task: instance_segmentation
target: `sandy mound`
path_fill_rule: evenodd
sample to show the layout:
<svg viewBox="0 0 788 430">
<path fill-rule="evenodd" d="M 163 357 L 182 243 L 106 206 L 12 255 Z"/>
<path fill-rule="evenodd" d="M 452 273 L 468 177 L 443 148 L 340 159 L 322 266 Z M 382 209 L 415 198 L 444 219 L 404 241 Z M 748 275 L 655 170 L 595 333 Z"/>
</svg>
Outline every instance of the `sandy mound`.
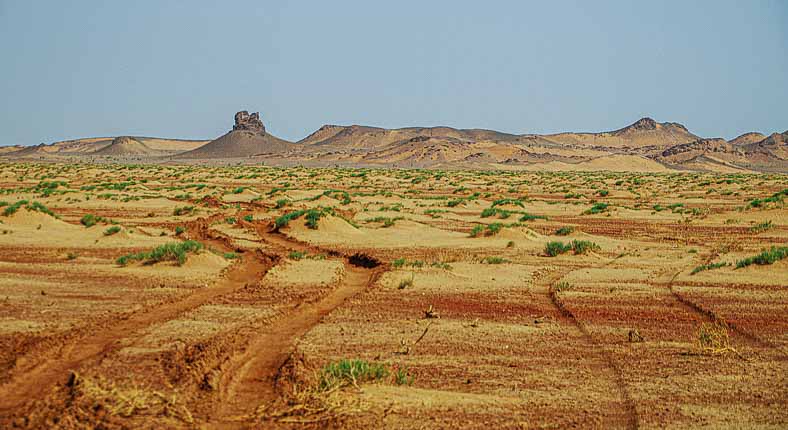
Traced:
<svg viewBox="0 0 788 430">
<path fill-rule="evenodd" d="M 0 235 L 0 246 L 60 247 L 65 248 L 119 248 L 152 247 L 160 245 L 169 241 L 165 238 L 157 237 L 150 237 L 140 233 L 130 233 L 125 227 L 119 232 L 112 235 L 103 234 L 109 226 L 101 224 L 89 228 L 79 225 L 70 224 L 46 214 L 21 208 L 14 214 L 8 217 L 0 216 L 0 231 L 6 232 Z"/>
<path fill-rule="evenodd" d="M 155 156 L 164 154 L 162 152 L 151 148 L 140 141 L 127 136 L 121 136 L 114 139 L 111 144 L 94 152 L 93 155 L 110 156 L 133 155 Z"/>
<path fill-rule="evenodd" d="M 454 248 L 504 247 L 512 240 L 524 240 L 523 244 L 529 243 L 536 247 L 541 247 L 541 242 L 535 241 L 536 234 L 527 229 L 506 229 L 497 235 L 473 238 L 467 233 L 444 230 L 408 220 L 397 221 L 393 227 L 379 228 L 354 227 L 341 218 L 330 216 L 319 219 L 317 229 L 311 229 L 306 226 L 303 218 L 291 222 L 283 231 L 296 239 L 315 244 L 329 245 L 344 248 L 410 248 L 414 247 L 429 248 L 447 247 Z"/>
<path fill-rule="evenodd" d="M 250 189 L 246 188 L 242 192 L 238 193 L 234 192 L 230 194 L 226 194 L 222 196 L 222 200 L 229 203 L 246 202 L 250 202 L 260 197 L 260 194 Z"/>
<path fill-rule="evenodd" d="M 286 263 L 277 265 L 268 272 L 265 277 L 265 281 L 278 285 L 329 285 L 338 282 L 342 277 L 344 273 L 344 266 L 341 261 L 335 260 L 323 260 L 304 259 L 296 261 L 289 261 Z"/>
</svg>

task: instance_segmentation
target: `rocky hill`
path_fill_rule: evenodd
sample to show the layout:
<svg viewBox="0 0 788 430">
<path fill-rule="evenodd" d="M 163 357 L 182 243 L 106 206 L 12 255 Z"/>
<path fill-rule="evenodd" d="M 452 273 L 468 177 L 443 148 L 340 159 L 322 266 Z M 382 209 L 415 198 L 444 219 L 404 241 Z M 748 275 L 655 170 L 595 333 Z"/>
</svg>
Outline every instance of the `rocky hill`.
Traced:
<svg viewBox="0 0 788 430">
<path fill-rule="evenodd" d="M 297 145 L 274 136 L 267 133 L 258 113 L 250 114 L 246 111 L 241 111 L 235 114 L 235 122 L 231 131 L 199 148 L 176 155 L 174 158 L 192 159 L 239 158 L 276 154 L 284 154 L 298 149 Z"/>
</svg>

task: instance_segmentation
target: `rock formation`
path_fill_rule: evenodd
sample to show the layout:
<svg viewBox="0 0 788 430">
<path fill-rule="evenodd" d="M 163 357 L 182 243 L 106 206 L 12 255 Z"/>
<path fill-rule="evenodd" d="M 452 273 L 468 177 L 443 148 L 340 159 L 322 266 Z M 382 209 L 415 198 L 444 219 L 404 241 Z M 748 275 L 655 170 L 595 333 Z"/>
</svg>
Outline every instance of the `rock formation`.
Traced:
<svg viewBox="0 0 788 430">
<path fill-rule="evenodd" d="M 251 131 L 265 136 L 265 128 L 257 112 L 250 114 L 246 111 L 240 111 L 235 114 L 235 123 L 232 130 L 242 130 Z"/>
</svg>

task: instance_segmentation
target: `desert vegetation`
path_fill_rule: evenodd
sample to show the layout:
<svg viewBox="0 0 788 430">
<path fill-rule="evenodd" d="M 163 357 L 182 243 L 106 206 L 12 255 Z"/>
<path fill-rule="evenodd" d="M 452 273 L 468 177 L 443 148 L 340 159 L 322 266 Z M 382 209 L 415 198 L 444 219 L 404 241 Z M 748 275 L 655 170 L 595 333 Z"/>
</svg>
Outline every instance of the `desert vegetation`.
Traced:
<svg viewBox="0 0 788 430">
<path fill-rule="evenodd" d="M 0 427 L 62 428 L 195 428 L 217 426 L 261 428 L 507 428 L 522 422 L 526 428 L 783 427 L 786 421 L 785 363 L 788 269 L 787 176 L 776 174 L 672 172 L 646 173 L 376 169 L 277 167 L 263 165 L 28 163 L 0 163 L 0 345 Z"/>
</svg>

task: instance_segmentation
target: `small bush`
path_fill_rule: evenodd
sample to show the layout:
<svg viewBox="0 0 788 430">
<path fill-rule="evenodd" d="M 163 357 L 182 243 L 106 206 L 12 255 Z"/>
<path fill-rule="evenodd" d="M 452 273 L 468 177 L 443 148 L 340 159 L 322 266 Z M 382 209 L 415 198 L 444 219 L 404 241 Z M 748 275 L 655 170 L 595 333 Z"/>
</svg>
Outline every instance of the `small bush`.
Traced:
<svg viewBox="0 0 788 430">
<path fill-rule="evenodd" d="M 510 261 L 509 260 L 496 256 L 489 256 L 482 259 L 482 263 L 487 264 L 502 264 L 507 263 Z"/>
<path fill-rule="evenodd" d="M 142 252 L 134 254 L 129 254 L 119 257 L 116 261 L 119 265 L 124 266 L 135 261 L 141 261 L 145 264 L 152 264 L 163 261 L 176 261 L 179 266 L 186 262 L 189 253 L 195 253 L 204 248 L 203 245 L 195 241 L 189 240 L 183 242 L 166 244 L 158 247 L 149 252 Z"/>
<path fill-rule="evenodd" d="M 750 257 L 737 261 L 736 268 L 742 268 L 753 264 L 760 265 L 770 265 L 777 261 L 781 260 L 788 257 L 788 247 L 772 247 L 770 250 L 766 250 L 755 256 Z"/>
<path fill-rule="evenodd" d="M 772 222 L 773 221 L 767 221 L 755 225 L 751 227 L 750 226 L 750 231 L 756 233 L 758 233 L 772 229 L 774 226 Z"/>
<path fill-rule="evenodd" d="M 320 375 L 319 384 L 320 391 L 328 391 L 350 385 L 356 386 L 361 383 L 385 379 L 390 375 L 389 369 L 384 364 L 370 363 L 364 360 L 352 360 L 344 359 L 337 362 L 330 363 L 323 368 Z"/>
<path fill-rule="evenodd" d="M 571 247 L 575 254 L 585 254 L 591 251 L 599 250 L 600 248 L 596 243 L 588 241 L 582 240 L 584 241 L 572 240 Z"/>
<path fill-rule="evenodd" d="M 105 230 L 103 234 L 106 236 L 110 236 L 120 232 L 121 228 L 120 226 L 112 226 Z"/>
<path fill-rule="evenodd" d="M 15 213 L 24 206 L 27 210 L 40 212 L 51 216 L 57 218 L 59 217 L 44 205 L 39 202 L 34 201 L 30 202 L 27 200 L 20 200 L 11 205 L 6 205 L 4 210 L 2 214 L 4 216 L 9 216 Z"/>
<path fill-rule="evenodd" d="M 237 253 L 233 252 L 227 252 L 223 254 L 223 256 L 224 258 L 230 260 L 239 258 L 239 256 Z"/>
<path fill-rule="evenodd" d="M 185 232 L 185 228 L 181 226 L 177 226 L 175 229 L 175 235 L 178 236 L 179 236 Z"/>
<path fill-rule="evenodd" d="M 552 241 L 547 243 L 544 251 L 547 256 L 554 257 L 561 254 L 565 253 L 572 249 L 571 244 L 565 244 L 561 242 L 557 241 Z"/>
<path fill-rule="evenodd" d="M 557 229 L 555 233 L 555 234 L 559 236 L 566 236 L 570 234 L 574 231 L 574 228 L 566 226 Z"/>
<path fill-rule="evenodd" d="M 503 226 L 503 224 L 499 223 L 492 223 L 487 226 L 487 230 L 486 234 L 489 235 L 494 235 L 498 233 L 502 230 Z"/>
<path fill-rule="evenodd" d="M 275 227 L 278 229 L 288 225 L 290 221 L 291 221 L 305 215 L 307 227 L 311 229 L 317 229 L 319 219 L 326 213 L 333 213 L 331 209 L 325 208 L 321 209 L 307 209 L 290 212 L 279 217 L 275 221 Z"/>
<path fill-rule="evenodd" d="M 692 270 L 691 275 L 693 275 L 697 273 L 702 271 L 715 269 L 731 265 L 730 263 L 722 262 L 717 262 L 719 263 L 714 263 L 703 265 L 697 267 Z"/>
<path fill-rule="evenodd" d="M 97 224 L 101 219 L 101 217 L 96 217 L 95 215 L 91 214 L 86 214 L 81 218 L 80 223 L 86 227 L 88 228 L 93 226 Z"/>
<path fill-rule="evenodd" d="M 530 221 L 540 219 L 546 220 L 549 218 L 548 217 L 541 215 L 535 215 L 527 213 L 524 213 L 519 219 L 520 222 Z"/>
<path fill-rule="evenodd" d="M 186 206 L 182 207 L 177 207 L 173 210 L 173 214 L 174 216 L 178 216 L 190 214 L 194 211 L 194 207 L 192 206 Z"/>
<path fill-rule="evenodd" d="M 481 225 L 477 225 L 475 226 L 474 226 L 470 233 L 470 237 L 477 237 L 483 233 L 485 229 L 485 226 Z"/>
<path fill-rule="evenodd" d="M 609 204 L 599 202 L 601 203 L 596 203 L 589 209 L 582 213 L 584 214 L 596 214 L 607 211 Z"/>
<path fill-rule="evenodd" d="M 297 261 L 302 259 L 308 255 L 308 253 L 307 252 L 299 251 L 292 251 L 288 254 L 288 258 L 292 259 Z"/>
</svg>

